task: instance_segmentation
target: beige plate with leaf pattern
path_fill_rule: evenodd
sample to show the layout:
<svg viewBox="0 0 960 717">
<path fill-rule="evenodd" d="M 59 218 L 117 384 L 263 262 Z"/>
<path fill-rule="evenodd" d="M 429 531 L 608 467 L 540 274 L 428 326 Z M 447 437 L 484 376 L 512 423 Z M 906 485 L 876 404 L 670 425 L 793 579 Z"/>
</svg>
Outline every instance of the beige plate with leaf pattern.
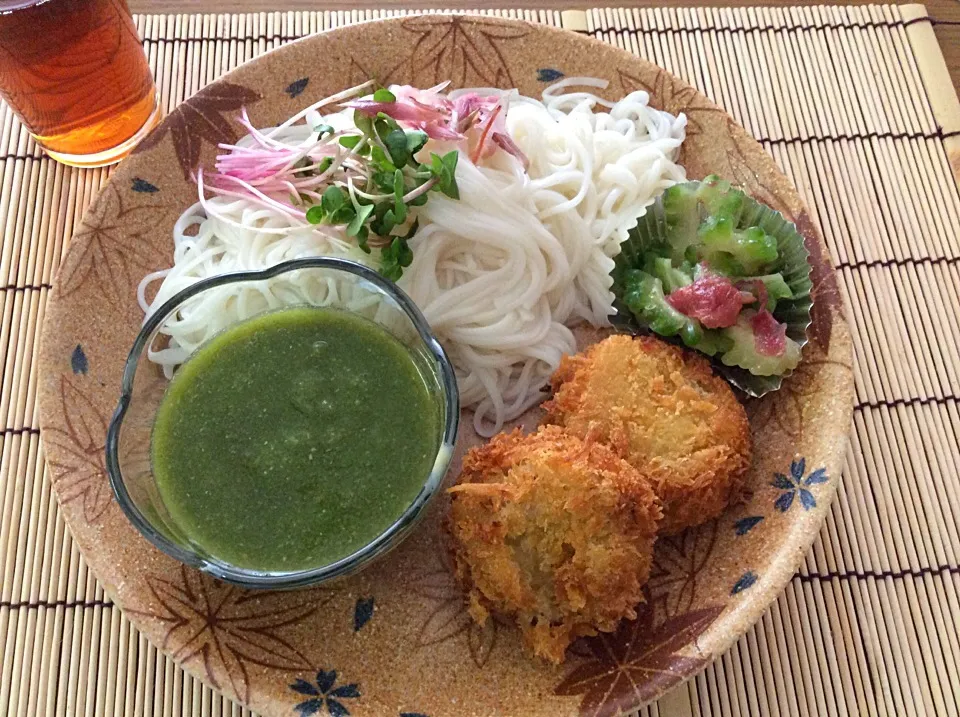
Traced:
<svg viewBox="0 0 960 717">
<path fill-rule="evenodd" d="M 178 107 L 117 170 L 73 238 L 47 310 L 42 356 L 41 408 L 43 437 L 56 493 L 76 541 L 109 595 L 140 630 L 187 669 L 227 695 L 267 715 L 610 715 L 634 709 L 701 670 L 748 629 L 788 582 L 816 535 L 837 487 L 852 409 L 851 344 L 827 250 L 794 189 L 756 142 L 722 110 L 666 71 L 613 47 L 565 31 L 504 19 L 444 15 L 411 17 L 347 27 L 287 45 L 233 71 Z M 251 593 L 213 580 L 159 553 L 131 527 L 111 496 L 104 465 L 105 430 L 118 396 L 122 365 L 142 320 L 134 292 L 143 274 L 171 264 L 173 221 L 196 198 L 190 172 L 212 162 L 216 143 L 238 138 L 237 114 L 244 105 L 257 126 L 275 125 L 305 105 L 369 78 L 426 87 L 450 79 L 454 86 L 498 86 L 537 96 L 547 82 L 564 76 L 596 76 L 610 81 L 610 98 L 638 89 L 649 90 L 655 106 L 690 118 L 681 161 L 692 179 L 717 172 L 796 221 L 811 253 L 816 304 L 805 361 L 780 391 L 748 406 L 757 448 L 749 502 L 692 532 L 659 541 L 647 601 L 636 621 L 623 623 L 619 632 L 579 642 L 559 668 L 534 660 L 522 649 L 514 628 L 489 622 L 482 630 L 471 623 L 436 543 L 443 499 L 402 547 L 360 575 L 329 587 L 284 593 Z M 466 427 L 460 446 L 477 440 Z"/>
</svg>

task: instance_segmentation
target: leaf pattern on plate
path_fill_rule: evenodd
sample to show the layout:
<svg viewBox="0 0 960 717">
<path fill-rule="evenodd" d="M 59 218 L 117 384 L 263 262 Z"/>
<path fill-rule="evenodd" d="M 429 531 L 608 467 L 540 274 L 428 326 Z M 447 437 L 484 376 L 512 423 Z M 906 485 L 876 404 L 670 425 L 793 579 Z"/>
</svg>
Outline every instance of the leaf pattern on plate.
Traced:
<svg viewBox="0 0 960 717">
<path fill-rule="evenodd" d="M 685 613 L 690 610 L 697 596 L 698 580 L 702 572 L 706 569 L 717 542 L 719 526 L 719 520 L 715 520 L 673 536 L 660 536 L 656 543 L 651 576 L 647 586 L 651 602 L 667 617 Z"/>
<path fill-rule="evenodd" d="M 71 369 L 74 374 L 87 374 L 89 367 L 88 360 L 80 344 L 77 344 L 71 355 Z"/>
<path fill-rule="evenodd" d="M 147 236 L 157 225 L 170 206 L 161 202 L 145 200 L 145 195 L 130 196 L 122 192 L 115 181 L 107 185 L 92 209 L 87 212 L 71 241 L 73 245 L 67 255 L 56 282 L 57 290 L 61 298 L 71 295 L 91 279 L 95 282 L 95 291 L 111 305 L 124 305 L 139 310 L 132 296 L 142 276 L 160 265 L 169 258 L 160 259 Z"/>
<path fill-rule="evenodd" d="M 418 647 L 434 645 L 466 634 L 467 648 L 474 663 L 480 668 L 485 665 L 497 641 L 497 625 L 494 619 L 488 619 L 483 627 L 478 626 L 469 615 L 465 598 L 452 573 L 441 558 L 413 579 L 410 585 L 411 592 L 429 601 L 425 611 L 427 615 L 419 626 L 416 639 Z M 440 550 L 439 554 L 445 556 L 447 552 Z"/>
<path fill-rule="evenodd" d="M 784 513 L 790 510 L 795 498 L 799 497 L 799 502 L 804 511 L 813 509 L 817 503 L 812 487 L 829 482 L 829 478 L 824 467 L 813 470 L 810 474 L 805 476 L 807 467 L 805 458 L 802 457 L 791 462 L 790 470 L 788 474 L 775 473 L 770 485 L 782 491 L 774 503 L 775 510 Z"/>
<path fill-rule="evenodd" d="M 348 717 L 352 714 L 343 700 L 361 698 L 361 692 L 358 683 L 352 683 L 336 686 L 338 674 L 336 670 L 325 670 L 321 668 L 312 682 L 299 678 L 288 687 L 299 695 L 305 695 L 309 699 L 300 701 L 294 706 L 294 710 L 302 717 L 308 717 L 312 715 L 328 715 L 332 717 Z"/>
<path fill-rule="evenodd" d="M 566 696 L 582 695 L 579 713 L 585 717 L 613 717 L 658 697 L 671 687 L 705 667 L 712 656 L 700 653 L 683 654 L 724 610 L 723 606 L 716 605 L 670 617 L 658 625 L 654 624 L 654 608 L 648 603 L 639 607 L 637 620 L 623 620 L 614 634 L 605 633 L 583 640 L 592 656 L 574 668 L 554 689 L 555 695 Z"/>
<path fill-rule="evenodd" d="M 375 598 L 371 596 L 367 598 L 358 598 L 355 604 L 354 613 L 354 631 L 357 632 L 363 628 L 370 620 L 373 616 L 375 608 Z"/>
<path fill-rule="evenodd" d="M 182 564 L 174 578 L 151 576 L 145 580 L 156 609 L 126 611 L 158 621 L 167 627 L 160 647 L 179 663 L 196 666 L 214 687 L 245 703 L 250 700 L 250 666 L 285 671 L 310 670 L 311 662 L 283 632 L 306 619 L 333 598 L 335 591 L 318 588 L 295 592 L 248 591 L 222 582 Z"/>
<path fill-rule="evenodd" d="M 735 522 L 734 527 L 736 536 L 740 537 L 746 535 L 765 519 L 763 516 L 747 516 Z"/>
<path fill-rule="evenodd" d="M 292 99 L 298 97 L 306 88 L 309 83 L 309 77 L 302 77 L 290 83 L 283 91 Z"/>
<path fill-rule="evenodd" d="M 177 159 L 185 179 L 189 180 L 199 165 L 201 151 L 204 140 L 213 145 L 235 141 L 239 134 L 224 113 L 237 111 L 262 99 L 262 95 L 254 90 L 225 81 L 218 81 L 181 103 L 165 120 L 136 147 L 135 153 L 155 147 L 169 134 L 172 138 Z"/>
<path fill-rule="evenodd" d="M 771 428 L 784 434 L 789 438 L 800 441 L 803 437 L 804 408 L 809 397 L 814 396 L 824 379 L 818 378 L 818 374 L 824 371 L 835 371 L 852 372 L 852 366 L 832 359 L 805 357 L 790 377 L 785 380 L 781 389 L 760 399 L 751 399 L 745 405 L 754 433 Z"/>
<path fill-rule="evenodd" d="M 794 220 L 800 234 L 804 237 L 805 245 L 809 253 L 812 286 L 811 295 L 813 302 L 811 313 L 811 337 L 825 353 L 829 351 L 832 334 L 833 314 L 841 309 L 841 297 L 836 273 L 822 243 L 819 239 L 819 234 L 807 212 L 801 212 Z"/>
<path fill-rule="evenodd" d="M 107 476 L 104 451 L 108 418 L 102 415 L 93 402 L 64 374 L 61 378 L 60 391 L 64 427 L 49 427 L 44 429 L 43 440 L 47 448 L 48 464 L 52 474 L 52 483 L 62 504 L 77 502 L 81 504 L 84 519 L 89 523 L 98 519 L 110 505 L 111 494 Z"/>
<path fill-rule="evenodd" d="M 159 192 L 159 188 L 147 181 L 138 177 L 134 177 L 131 183 L 131 189 L 136 192 L 143 193 L 154 193 Z"/>
<path fill-rule="evenodd" d="M 448 80 L 452 81 L 454 87 L 516 87 L 515 82 L 500 45 L 521 39 L 532 31 L 532 27 L 525 25 L 519 26 L 516 22 L 504 23 L 495 18 L 476 16 L 442 15 L 414 16 L 401 24 L 405 30 L 419 36 L 413 43 L 413 51 L 389 74 L 422 87 L 428 87 Z"/>
<path fill-rule="evenodd" d="M 731 589 L 731 595 L 736 595 L 753 586 L 758 581 L 758 576 L 752 571 L 747 571 L 736 582 Z"/>
</svg>

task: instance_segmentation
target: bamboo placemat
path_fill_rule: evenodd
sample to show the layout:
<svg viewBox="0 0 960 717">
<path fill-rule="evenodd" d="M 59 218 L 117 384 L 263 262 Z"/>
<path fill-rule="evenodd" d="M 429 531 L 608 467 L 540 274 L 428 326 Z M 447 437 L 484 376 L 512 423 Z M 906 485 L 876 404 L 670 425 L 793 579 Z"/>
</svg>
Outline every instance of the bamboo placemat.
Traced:
<svg viewBox="0 0 960 717">
<path fill-rule="evenodd" d="M 811 554 L 784 594 L 744 638 L 704 673 L 642 712 L 646 715 L 958 715 L 960 700 L 960 192 L 960 106 L 922 5 L 764 9 L 679 9 L 503 12 L 499 14 L 567 27 L 631 50 L 679 75 L 729 110 L 768 149 L 799 189 L 826 235 L 848 306 L 857 355 L 855 424 L 838 499 Z M 73 228 L 110 172 L 64 168 L 43 156 L 6 107 L 0 105 L 0 232 L 0 359 L 2 363 L 0 489 L 0 715 L 238 715 L 246 712 L 187 675 L 138 634 L 107 599 L 85 565 L 59 515 L 44 465 L 36 412 L 36 346 L 50 285 Z M 139 16 L 137 20 L 165 107 L 169 109 L 236 64 L 302 35 L 382 15 L 376 12 L 302 13 L 208 16 Z M 788 430 L 794 416 L 778 416 Z"/>
</svg>

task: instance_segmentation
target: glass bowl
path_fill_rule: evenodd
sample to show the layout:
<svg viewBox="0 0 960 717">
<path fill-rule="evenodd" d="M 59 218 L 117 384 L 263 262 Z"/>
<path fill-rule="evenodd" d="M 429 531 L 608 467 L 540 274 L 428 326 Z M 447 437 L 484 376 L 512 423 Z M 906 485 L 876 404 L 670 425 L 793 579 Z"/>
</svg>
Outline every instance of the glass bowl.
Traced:
<svg viewBox="0 0 960 717">
<path fill-rule="evenodd" d="M 177 293 L 146 319 L 126 362 L 119 402 L 107 432 L 106 463 L 111 484 L 119 504 L 133 525 L 156 547 L 180 561 L 230 583 L 252 588 L 291 588 L 312 585 L 352 573 L 398 544 L 408 533 L 439 488 L 452 456 L 459 419 L 459 397 L 453 366 L 413 301 L 397 286 L 361 264 L 339 258 L 321 257 L 287 261 L 262 271 L 230 273 L 202 280 Z M 411 353 L 438 408 L 440 432 L 435 460 L 418 494 L 392 525 L 363 547 L 334 563 L 291 572 L 265 572 L 234 566 L 208 553 L 185 534 L 166 508 L 151 466 L 151 437 L 157 410 L 169 383 L 171 369 L 164 369 L 148 356 L 166 356 L 168 366 L 186 360 L 188 352 L 171 343 L 167 331 L 176 322 L 189 321 L 189 315 L 202 301 L 223 301 L 214 293 L 227 291 L 234 297 L 227 310 L 216 312 L 216 325 L 198 324 L 206 338 L 238 322 L 266 312 L 289 307 L 322 306 L 346 311 L 374 321 L 403 343 Z"/>
</svg>

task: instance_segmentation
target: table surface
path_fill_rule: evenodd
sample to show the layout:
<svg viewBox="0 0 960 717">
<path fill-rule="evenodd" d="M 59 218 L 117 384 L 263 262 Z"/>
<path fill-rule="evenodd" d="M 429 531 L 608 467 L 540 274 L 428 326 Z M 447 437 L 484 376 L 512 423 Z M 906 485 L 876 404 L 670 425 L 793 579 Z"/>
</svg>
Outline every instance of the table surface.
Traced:
<svg viewBox="0 0 960 717">
<path fill-rule="evenodd" d="M 541 7 L 554 9 L 611 6 L 715 6 L 719 7 L 821 5 L 826 3 L 810 0 L 638 0 L 633 2 L 618 0 L 606 2 L 585 2 L 581 0 L 469 0 L 463 3 L 452 0 L 205 0 L 201 3 L 191 0 L 127 0 L 131 10 L 138 13 L 237 12 L 249 12 L 287 10 L 339 10 L 359 8 L 380 8 L 393 6 L 408 8 L 466 7 L 473 8 L 502 8 L 506 7 L 533 8 Z M 960 93 L 960 0 L 927 0 L 926 5 L 930 15 L 956 90 Z M 831 4 L 865 4 L 865 2 L 837 3 Z"/>
</svg>

